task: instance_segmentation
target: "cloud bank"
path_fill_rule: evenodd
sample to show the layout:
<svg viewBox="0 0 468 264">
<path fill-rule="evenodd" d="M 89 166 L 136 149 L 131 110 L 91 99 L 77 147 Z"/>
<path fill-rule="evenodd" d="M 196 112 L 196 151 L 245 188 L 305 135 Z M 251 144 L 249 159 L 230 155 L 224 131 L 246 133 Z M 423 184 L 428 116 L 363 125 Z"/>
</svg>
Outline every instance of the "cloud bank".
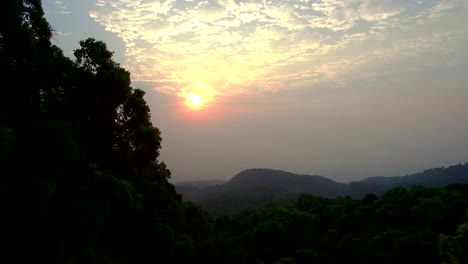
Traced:
<svg viewBox="0 0 468 264">
<path fill-rule="evenodd" d="M 98 0 L 90 13 L 90 17 L 123 40 L 126 46 L 126 68 L 132 71 L 132 80 L 151 83 L 160 92 L 183 96 L 202 84 L 209 92 L 208 100 L 237 95 L 255 95 L 290 89 L 312 89 L 318 86 L 342 85 L 355 80 L 374 78 L 389 78 L 399 72 L 434 70 L 438 67 L 459 67 L 468 61 L 466 49 L 468 42 L 468 0 L 446 0 L 442 1 L 424 0 L 276 0 L 251 1 L 239 0 L 138 0 Z"/>
</svg>

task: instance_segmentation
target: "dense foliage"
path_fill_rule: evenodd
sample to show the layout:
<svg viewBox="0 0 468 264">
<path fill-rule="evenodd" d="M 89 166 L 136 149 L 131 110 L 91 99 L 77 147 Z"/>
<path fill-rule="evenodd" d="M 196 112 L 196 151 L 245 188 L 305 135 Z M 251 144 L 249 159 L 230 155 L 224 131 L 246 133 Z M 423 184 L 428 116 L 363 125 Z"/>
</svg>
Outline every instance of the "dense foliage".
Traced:
<svg viewBox="0 0 468 264">
<path fill-rule="evenodd" d="M 0 103 L 0 156 L 1 160 L 0 197 L 2 235 L 1 259 L 10 259 L 12 263 L 56 263 L 66 261 L 89 263 L 97 262 L 134 263 L 152 262 L 178 254 L 176 245 L 186 240 L 192 231 L 186 227 L 203 212 L 189 203 L 183 203 L 168 180 L 170 173 L 165 164 L 157 160 L 161 141 L 160 131 L 151 124 L 149 108 L 143 98 L 144 91 L 130 87 L 130 73 L 112 60 L 112 54 L 103 42 L 90 39 L 80 42 L 80 48 L 75 51 L 75 61 L 66 58 L 58 47 L 51 45 L 52 30 L 45 19 L 40 0 L 8 0 L 3 5 L 0 27 L 0 76 L 2 80 Z"/>
<path fill-rule="evenodd" d="M 82 41 L 73 61 L 63 56 L 62 51 L 50 43 L 51 29 L 44 17 L 40 0 L 10 0 L 3 3 L 3 14 L 0 18 L 0 75 L 2 79 L 0 103 L 0 157 L 1 255 L 5 263 L 407 263 L 412 262 L 439 263 L 443 260 L 461 264 L 467 261 L 468 203 L 468 185 L 452 185 L 442 189 L 415 187 L 410 189 L 394 188 L 381 196 L 369 195 L 360 200 L 345 198 L 327 199 L 304 194 L 288 206 L 278 206 L 242 212 L 231 216 L 211 217 L 190 202 L 184 202 L 169 182 L 170 172 L 158 158 L 161 139 L 159 130 L 151 124 L 149 108 L 143 98 L 144 91 L 130 87 L 130 73 L 112 60 L 112 54 L 103 42 L 90 39 Z"/>
<path fill-rule="evenodd" d="M 468 192 L 468 185 L 451 185 L 443 189 L 433 189 L 414 185 L 410 190 L 398 187 L 390 190 L 381 196 L 370 194 L 358 201 L 345 197 L 330 199 L 309 195 L 301 195 L 292 207 L 274 207 L 257 210 L 249 210 L 230 216 L 224 216 L 216 219 L 217 230 L 214 248 L 219 249 L 218 256 L 226 256 L 218 263 L 229 262 L 236 257 L 232 263 L 412 263 L 441 263 L 446 260 L 455 263 L 466 263 L 467 257 Z"/>
</svg>

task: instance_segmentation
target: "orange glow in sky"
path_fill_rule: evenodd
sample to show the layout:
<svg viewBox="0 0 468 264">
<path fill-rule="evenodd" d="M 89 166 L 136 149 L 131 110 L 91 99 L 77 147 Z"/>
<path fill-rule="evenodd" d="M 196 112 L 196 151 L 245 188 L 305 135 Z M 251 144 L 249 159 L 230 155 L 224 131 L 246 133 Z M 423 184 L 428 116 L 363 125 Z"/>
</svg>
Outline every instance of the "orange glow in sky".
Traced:
<svg viewBox="0 0 468 264">
<path fill-rule="evenodd" d="M 181 89 L 179 96 L 185 99 L 184 103 L 189 109 L 194 110 L 199 110 L 205 107 L 211 101 L 215 100 L 215 91 L 201 83 L 195 82 Z"/>
<path fill-rule="evenodd" d="M 188 96 L 187 94 L 186 102 L 185 100 L 186 105 L 190 107 L 191 109 L 196 110 L 200 109 L 203 105 L 203 100 L 201 96 L 197 94 L 189 94 Z"/>
</svg>

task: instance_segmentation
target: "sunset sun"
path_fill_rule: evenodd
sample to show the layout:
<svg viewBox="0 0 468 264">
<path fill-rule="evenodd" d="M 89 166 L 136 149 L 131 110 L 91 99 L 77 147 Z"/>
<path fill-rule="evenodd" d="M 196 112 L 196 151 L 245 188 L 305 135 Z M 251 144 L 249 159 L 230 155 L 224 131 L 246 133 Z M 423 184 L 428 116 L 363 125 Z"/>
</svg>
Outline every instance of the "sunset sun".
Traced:
<svg viewBox="0 0 468 264">
<path fill-rule="evenodd" d="M 194 82 L 183 88 L 179 94 L 184 100 L 184 103 L 186 107 L 192 110 L 199 110 L 207 107 L 215 98 L 215 94 L 214 90 L 210 87 L 203 84 L 199 82 Z"/>
<path fill-rule="evenodd" d="M 200 109 L 203 105 L 203 100 L 202 96 L 201 96 L 197 94 L 189 94 L 186 99 L 186 103 L 190 108 L 195 109 L 193 110 Z"/>
</svg>

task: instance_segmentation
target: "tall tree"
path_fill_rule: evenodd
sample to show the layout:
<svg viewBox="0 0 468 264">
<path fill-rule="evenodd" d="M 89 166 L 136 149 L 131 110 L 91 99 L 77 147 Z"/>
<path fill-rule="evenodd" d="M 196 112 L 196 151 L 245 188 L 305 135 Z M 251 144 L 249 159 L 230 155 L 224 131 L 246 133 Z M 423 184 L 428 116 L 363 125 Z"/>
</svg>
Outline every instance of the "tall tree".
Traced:
<svg viewBox="0 0 468 264">
<path fill-rule="evenodd" d="M 45 82 L 43 77 L 44 71 L 47 67 L 44 67 L 45 58 L 50 54 L 50 39 L 52 35 L 50 26 L 45 19 L 40 0 L 10 0 L 2 4 L 2 15 L 0 19 L 0 77 L 4 80 L 8 80 L 2 87 L 0 103 L 0 117 L 4 119 L 17 120 L 31 119 L 40 112 L 40 105 L 41 101 L 40 94 Z"/>
</svg>

